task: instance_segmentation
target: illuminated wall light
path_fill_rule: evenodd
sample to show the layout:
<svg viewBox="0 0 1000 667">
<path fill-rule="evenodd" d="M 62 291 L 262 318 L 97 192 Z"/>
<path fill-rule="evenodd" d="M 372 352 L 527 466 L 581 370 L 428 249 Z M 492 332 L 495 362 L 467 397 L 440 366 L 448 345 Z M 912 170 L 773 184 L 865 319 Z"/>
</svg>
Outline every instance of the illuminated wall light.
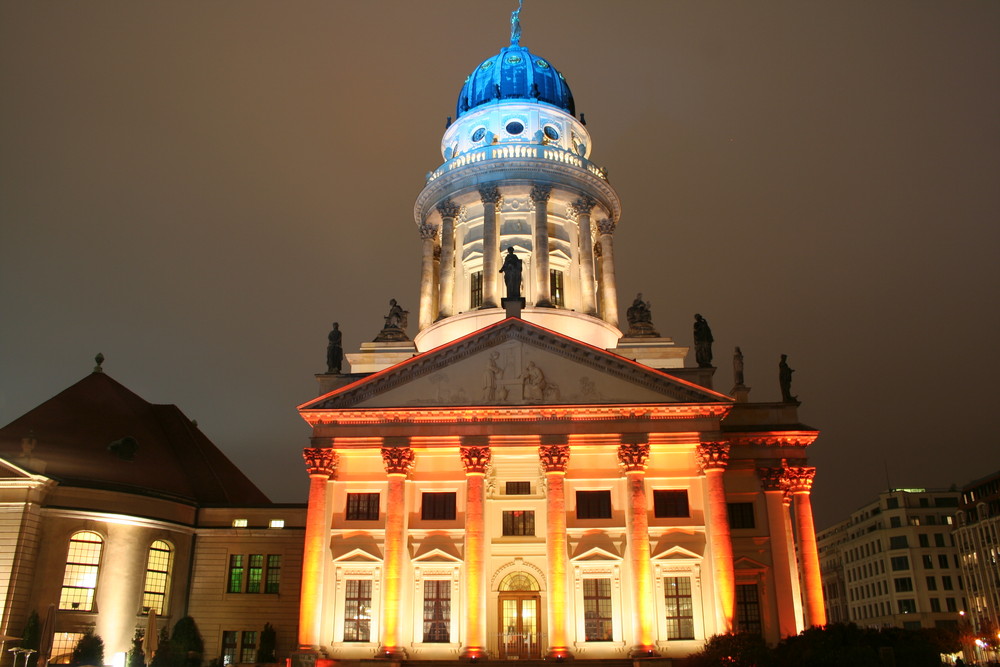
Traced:
<svg viewBox="0 0 1000 667">
<path fill-rule="evenodd" d="M 272 519 L 269 523 L 269 528 L 275 529 L 279 529 L 284 528 L 286 522 L 282 519 Z"/>
<path fill-rule="evenodd" d="M 233 519 L 232 523 L 232 527 L 237 528 L 246 528 L 248 525 L 248 520 L 244 518 L 240 519 Z"/>
</svg>

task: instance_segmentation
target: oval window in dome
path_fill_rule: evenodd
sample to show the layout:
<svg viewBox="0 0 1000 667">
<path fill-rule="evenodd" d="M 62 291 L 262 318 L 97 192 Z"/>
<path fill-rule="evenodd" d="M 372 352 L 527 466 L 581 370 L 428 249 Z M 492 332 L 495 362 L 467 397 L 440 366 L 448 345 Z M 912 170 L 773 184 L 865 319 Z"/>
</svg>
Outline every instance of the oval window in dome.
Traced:
<svg viewBox="0 0 1000 667">
<path fill-rule="evenodd" d="M 560 136 L 559 131 L 555 127 L 551 125 L 547 125 L 544 129 L 544 133 L 547 138 L 554 141 L 558 140 Z"/>
<path fill-rule="evenodd" d="M 541 59 L 537 59 L 539 60 L 536 60 L 536 64 L 539 68 L 544 69 L 545 69 L 549 68 L 549 64 L 545 61 Z"/>
<path fill-rule="evenodd" d="M 481 69 L 485 70 L 489 69 L 494 66 L 492 65 L 494 64 L 492 60 L 490 60 L 485 62 L 481 65 Z"/>
<path fill-rule="evenodd" d="M 522 60 L 520 56 L 515 55 L 511 55 L 507 58 L 507 62 L 511 64 L 517 64 L 521 62 Z"/>
<path fill-rule="evenodd" d="M 524 126 L 521 122 L 517 121 L 511 121 L 507 123 L 506 128 L 507 133 L 513 135 L 517 135 L 523 132 Z"/>
<path fill-rule="evenodd" d="M 477 142 L 482 141 L 485 136 L 486 130 L 484 127 L 479 127 L 481 128 L 476 129 L 472 135 L 471 139 L 473 142 Z"/>
</svg>

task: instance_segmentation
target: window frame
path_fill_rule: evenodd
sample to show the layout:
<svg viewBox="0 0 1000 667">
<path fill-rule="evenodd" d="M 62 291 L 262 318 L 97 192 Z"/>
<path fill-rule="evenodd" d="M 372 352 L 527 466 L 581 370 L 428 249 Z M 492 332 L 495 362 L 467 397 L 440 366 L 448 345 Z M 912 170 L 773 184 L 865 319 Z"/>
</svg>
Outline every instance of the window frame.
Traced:
<svg viewBox="0 0 1000 667">
<path fill-rule="evenodd" d="M 378 521 L 381 515 L 380 510 L 381 493 L 377 492 L 347 492 L 345 500 L 345 521 Z"/>
<path fill-rule="evenodd" d="M 150 544 L 147 554 L 147 561 L 144 579 L 141 606 L 141 612 L 147 615 L 150 609 L 155 609 L 158 616 L 165 616 L 168 609 L 167 602 L 169 598 L 174 549 L 172 544 L 164 540 L 155 540 Z M 150 603 L 152 598 L 159 598 L 159 604 L 156 608 Z M 154 553 L 165 554 L 165 556 L 160 556 L 158 562 L 154 563 Z M 154 569 L 154 566 L 162 566 L 164 569 Z M 163 590 L 152 590 L 155 586 Z"/>
<path fill-rule="evenodd" d="M 654 489 L 653 494 L 654 518 L 690 518 L 690 504 L 687 489 Z M 682 497 L 683 501 L 679 501 Z"/>
<path fill-rule="evenodd" d="M 68 540 L 64 568 L 64 573 L 57 609 L 80 612 L 97 612 L 96 593 L 99 583 L 105 543 L 105 537 L 92 530 L 81 530 L 73 532 Z M 92 580 L 93 586 L 81 586 L 75 584 L 83 578 Z M 79 591 L 89 591 L 79 600 Z M 97 539 L 82 539 L 82 536 L 92 536 Z M 88 547 L 73 545 L 98 545 Z"/>
<path fill-rule="evenodd" d="M 610 489 L 582 489 L 575 492 L 575 501 L 576 519 L 581 520 L 603 520 L 613 518 L 613 506 Z"/>
<path fill-rule="evenodd" d="M 425 491 L 421 493 L 421 520 L 426 521 L 452 521 L 456 520 L 457 514 L 457 493 L 454 491 L 446 491 L 442 492 L 432 491 Z"/>
</svg>

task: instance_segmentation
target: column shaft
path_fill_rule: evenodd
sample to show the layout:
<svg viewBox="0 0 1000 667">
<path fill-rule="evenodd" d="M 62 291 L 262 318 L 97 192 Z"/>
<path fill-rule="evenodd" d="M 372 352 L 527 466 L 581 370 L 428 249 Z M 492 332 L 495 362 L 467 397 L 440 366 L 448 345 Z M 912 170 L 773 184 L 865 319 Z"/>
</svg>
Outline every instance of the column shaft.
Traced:
<svg viewBox="0 0 1000 667">
<path fill-rule="evenodd" d="M 596 205 L 596 201 L 588 196 L 576 201 L 572 207 L 578 218 L 578 245 L 580 273 L 580 306 L 583 312 L 590 315 L 597 315 L 597 305 L 595 287 L 594 243 L 591 230 L 591 210 Z"/>
<path fill-rule="evenodd" d="M 705 471 L 706 483 L 708 490 L 708 518 L 713 559 L 713 566 L 719 611 L 722 617 L 723 625 L 719 630 L 724 633 L 732 631 L 735 605 L 735 578 L 730 527 L 728 519 L 728 509 L 723 479 L 724 469 L 710 469 Z"/>
<path fill-rule="evenodd" d="M 533 231 L 533 249 L 532 256 L 533 276 L 535 284 L 535 306 L 546 307 L 552 307 L 551 302 L 549 268 L 549 241 L 547 215 L 547 206 L 551 191 L 551 186 L 537 186 L 532 187 L 531 197 L 535 207 L 535 223 Z"/>
<path fill-rule="evenodd" d="M 792 582 L 798 575 L 795 565 L 795 554 L 788 552 L 789 541 L 786 532 L 787 520 L 786 522 L 787 508 L 784 503 L 784 491 L 779 488 L 765 490 L 765 497 L 769 535 L 774 574 L 778 615 L 778 630 L 782 638 L 796 635 L 801 631 L 795 601 L 797 591 Z"/>
<path fill-rule="evenodd" d="M 626 476 L 629 493 L 629 502 L 627 516 L 628 545 L 634 581 L 633 622 L 635 637 L 632 653 L 634 657 L 650 657 L 655 655 L 655 628 L 653 602 L 654 593 L 651 567 L 646 494 L 644 482 L 645 470 L 631 470 L 626 472 Z"/>
<path fill-rule="evenodd" d="M 392 446 L 383 446 L 381 451 L 387 476 L 386 518 L 384 544 L 384 584 L 381 613 L 382 617 L 381 645 L 378 652 L 378 656 L 389 659 L 403 659 L 406 655 L 402 645 L 402 588 L 405 582 L 404 569 L 406 565 L 405 536 L 406 505 L 405 500 L 405 480 L 413 461 L 413 451 L 410 447 Z"/>
<path fill-rule="evenodd" d="M 438 286 L 435 281 L 434 270 L 434 253 L 437 228 L 426 223 L 420 226 L 420 233 L 422 240 L 422 254 L 419 311 L 419 331 L 431 325 L 435 318 L 436 312 L 434 308 Z"/>
<path fill-rule="evenodd" d="M 441 230 L 441 242 L 440 283 L 439 297 L 440 305 L 439 319 L 449 317 L 454 314 L 455 270 L 455 220 L 461 208 L 449 199 L 437 206 L 442 219 Z"/>
<path fill-rule="evenodd" d="M 826 626 L 826 617 L 823 598 L 822 581 L 809 491 L 795 490 L 793 494 L 794 498 L 794 510 L 804 577 L 804 593 L 808 626 Z"/>
<path fill-rule="evenodd" d="M 499 234 L 498 209 L 502 198 L 497 187 L 487 187 L 479 190 L 484 209 L 483 236 L 483 308 L 496 308 L 500 302 L 498 292 L 498 258 L 501 251 L 499 247 Z"/>
<path fill-rule="evenodd" d="M 328 494 L 328 482 L 336 467 L 336 454 L 329 448 L 311 448 L 304 448 L 303 454 L 310 477 L 310 484 L 305 531 L 300 600 L 300 616 L 298 642 L 300 651 L 316 651 L 322 644 L 325 572 L 325 566 L 328 559 L 328 545 L 330 524 Z"/>
<path fill-rule="evenodd" d="M 487 645 L 486 624 L 487 617 L 485 495 L 485 473 L 491 457 L 490 448 L 481 446 L 468 446 L 461 449 L 462 462 L 466 473 L 465 552 L 466 604 L 466 628 L 465 645 L 461 654 L 461 658 L 473 660 L 485 658 Z"/>
<path fill-rule="evenodd" d="M 615 225 L 613 221 L 605 219 L 598 222 L 599 234 L 599 242 L 601 246 L 602 262 L 601 283 L 600 287 L 602 294 L 601 301 L 603 305 L 603 319 L 613 326 L 617 327 L 619 322 L 618 314 L 616 284 L 612 235 Z"/>
<path fill-rule="evenodd" d="M 549 583 L 548 615 L 549 623 L 547 659 L 562 659 L 570 657 L 568 642 L 568 618 L 569 600 L 568 577 L 569 567 L 564 478 L 569 455 L 569 447 L 565 445 L 549 445 L 538 448 L 547 483 L 546 510 L 547 527 L 546 536 L 547 572 Z"/>
</svg>

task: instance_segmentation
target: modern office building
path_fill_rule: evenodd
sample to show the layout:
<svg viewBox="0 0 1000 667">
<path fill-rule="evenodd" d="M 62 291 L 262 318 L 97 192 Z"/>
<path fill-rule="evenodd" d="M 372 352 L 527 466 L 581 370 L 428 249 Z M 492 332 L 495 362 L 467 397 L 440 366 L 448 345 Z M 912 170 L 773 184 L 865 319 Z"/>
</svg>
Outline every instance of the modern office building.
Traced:
<svg viewBox="0 0 1000 667">
<path fill-rule="evenodd" d="M 967 590 L 967 611 L 973 628 L 983 642 L 987 642 L 992 646 L 1000 645 L 1000 564 L 997 559 L 1000 548 L 1000 470 L 988 476 L 969 483 L 961 490 L 961 499 L 954 534 Z"/>
</svg>

